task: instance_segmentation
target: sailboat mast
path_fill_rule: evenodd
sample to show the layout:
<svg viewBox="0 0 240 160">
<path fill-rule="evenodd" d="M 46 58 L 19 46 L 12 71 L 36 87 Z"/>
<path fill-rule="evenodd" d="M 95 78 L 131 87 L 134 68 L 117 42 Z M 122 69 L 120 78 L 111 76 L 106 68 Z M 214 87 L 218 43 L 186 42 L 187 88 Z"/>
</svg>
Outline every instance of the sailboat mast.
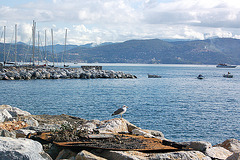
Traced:
<svg viewBox="0 0 240 160">
<path fill-rule="evenodd" d="M 35 50 L 35 31 L 36 27 L 36 23 L 33 19 L 32 35 L 33 43 L 33 67 L 35 64 L 35 58 L 34 54 Z"/>
<path fill-rule="evenodd" d="M 6 26 L 4 26 L 4 65 L 5 67 L 6 61 L 5 48 L 5 38 L 6 30 Z"/>
<path fill-rule="evenodd" d="M 66 30 L 65 37 L 65 41 L 64 54 L 64 58 L 63 56 L 64 60 L 64 65 L 65 67 L 65 62 L 66 50 L 67 37 L 67 28 Z"/>
<path fill-rule="evenodd" d="M 38 32 L 38 66 L 39 64 L 39 59 L 40 55 L 39 42 L 40 38 L 39 31 Z"/>
<path fill-rule="evenodd" d="M 47 58 L 47 54 L 46 45 L 47 41 L 46 43 L 47 39 L 46 36 L 47 38 L 46 29 L 45 31 L 45 57 L 46 65 L 48 65 Z"/>
<path fill-rule="evenodd" d="M 53 29 L 51 29 L 52 42 L 52 48 L 53 60 L 53 67 L 54 65 L 54 55 L 53 42 Z"/>
<path fill-rule="evenodd" d="M 15 24 L 15 67 L 17 64 L 17 24 Z"/>
</svg>

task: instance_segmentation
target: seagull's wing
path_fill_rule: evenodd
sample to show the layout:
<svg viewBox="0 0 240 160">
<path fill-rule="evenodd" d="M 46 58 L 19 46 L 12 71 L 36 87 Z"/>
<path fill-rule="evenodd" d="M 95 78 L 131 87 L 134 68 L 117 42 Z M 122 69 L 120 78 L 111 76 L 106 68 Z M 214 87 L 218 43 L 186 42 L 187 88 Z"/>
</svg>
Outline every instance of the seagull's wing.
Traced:
<svg viewBox="0 0 240 160">
<path fill-rule="evenodd" d="M 119 109 L 115 111 L 112 115 L 113 117 L 113 115 L 117 115 L 124 111 L 124 109 L 123 108 L 119 108 Z"/>
</svg>

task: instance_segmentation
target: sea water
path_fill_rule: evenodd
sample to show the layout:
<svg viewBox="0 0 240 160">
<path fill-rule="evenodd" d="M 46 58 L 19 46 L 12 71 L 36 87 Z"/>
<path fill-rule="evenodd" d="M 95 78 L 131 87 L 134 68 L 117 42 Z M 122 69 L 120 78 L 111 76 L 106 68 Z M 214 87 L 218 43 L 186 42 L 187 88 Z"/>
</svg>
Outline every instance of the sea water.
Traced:
<svg viewBox="0 0 240 160">
<path fill-rule="evenodd" d="M 211 65 L 139 65 L 117 64 L 93 64 L 96 65 L 103 65 L 104 70 L 122 71 L 128 73 L 136 75 L 138 79 L 68 79 L 46 80 L 26 80 L 0 81 L 1 92 L 0 95 L 0 104 L 7 104 L 27 111 L 33 114 L 49 114 L 53 115 L 66 114 L 79 117 L 90 120 L 93 119 L 106 120 L 121 116 L 110 116 L 115 110 L 124 105 L 129 107 L 127 111 L 123 116 L 128 121 L 144 129 L 157 130 L 163 132 L 166 138 L 177 142 L 190 141 L 207 141 L 213 144 L 220 143 L 227 139 L 231 138 L 240 139 L 240 68 L 230 69 L 221 69 Z M 161 75 L 163 78 L 148 78 L 146 74 L 152 74 Z M 224 78 L 222 75 L 228 72 L 232 73 L 234 78 Z M 206 78 L 201 80 L 196 78 L 200 73 Z M 80 67 L 80 63 L 73 67 Z"/>
</svg>

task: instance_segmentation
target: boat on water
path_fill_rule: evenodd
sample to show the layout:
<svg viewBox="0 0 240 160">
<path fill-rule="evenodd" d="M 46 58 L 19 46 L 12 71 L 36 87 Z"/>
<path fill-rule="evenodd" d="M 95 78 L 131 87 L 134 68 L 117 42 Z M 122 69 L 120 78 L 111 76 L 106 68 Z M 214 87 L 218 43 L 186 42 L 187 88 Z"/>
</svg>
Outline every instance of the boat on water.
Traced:
<svg viewBox="0 0 240 160">
<path fill-rule="evenodd" d="M 152 75 L 148 74 L 148 78 L 161 78 L 161 76 L 159 75 Z"/>
<path fill-rule="evenodd" d="M 200 74 L 196 77 L 199 79 L 204 79 L 204 76 Z"/>
<path fill-rule="evenodd" d="M 223 75 L 223 77 L 228 78 L 233 78 L 233 75 L 232 74 L 228 72 L 228 73 Z"/>
<path fill-rule="evenodd" d="M 215 67 L 220 68 L 236 68 L 237 66 L 236 65 L 232 65 L 224 63 L 225 64 L 219 64 Z"/>
</svg>

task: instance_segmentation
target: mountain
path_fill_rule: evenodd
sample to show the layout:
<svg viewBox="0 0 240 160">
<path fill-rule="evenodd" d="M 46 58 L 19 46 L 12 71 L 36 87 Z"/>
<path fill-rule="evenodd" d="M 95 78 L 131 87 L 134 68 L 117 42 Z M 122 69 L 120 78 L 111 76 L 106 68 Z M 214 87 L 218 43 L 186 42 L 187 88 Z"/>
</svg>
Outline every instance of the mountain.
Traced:
<svg viewBox="0 0 240 160">
<path fill-rule="evenodd" d="M 214 38 L 216 39 L 198 40 L 189 41 L 184 40 L 180 41 L 167 41 L 158 39 L 140 40 L 131 40 L 120 43 L 107 43 L 100 45 L 95 46 L 92 44 L 88 44 L 83 46 L 69 45 L 68 44 L 66 48 L 68 49 L 64 57 L 66 62 L 83 62 L 116 63 L 144 63 L 151 64 L 155 63 L 170 64 L 214 64 L 223 63 L 236 64 L 240 64 L 240 39 L 224 38 Z M 17 49 L 18 56 L 17 57 L 18 60 L 22 60 L 29 61 L 32 56 L 32 47 L 25 44 L 18 44 Z M 55 57 L 55 61 L 62 62 L 64 47 L 64 45 L 55 45 L 54 48 Z M 48 52 L 45 54 L 42 48 L 39 55 L 36 47 L 35 51 L 35 59 L 43 59 L 44 55 L 47 54 L 47 59 L 51 62 L 53 57 L 51 51 L 51 46 L 48 46 Z M 6 44 L 6 51 L 9 51 L 8 59 L 13 59 L 14 45 Z M 3 61 L 3 44 L 0 43 L 0 61 Z"/>
<path fill-rule="evenodd" d="M 132 40 L 126 41 L 122 43 L 117 43 L 85 49 L 79 47 L 68 51 L 68 54 L 72 55 L 73 59 L 81 61 L 90 62 L 115 63 L 147 63 L 180 64 L 216 64 L 221 63 L 240 64 L 240 40 L 236 39 L 228 38 L 218 38 L 214 39 L 203 40 L 185 41 L 177 41 L 169 42 L 158 39 L 142 40 Z"/>
</svg>

